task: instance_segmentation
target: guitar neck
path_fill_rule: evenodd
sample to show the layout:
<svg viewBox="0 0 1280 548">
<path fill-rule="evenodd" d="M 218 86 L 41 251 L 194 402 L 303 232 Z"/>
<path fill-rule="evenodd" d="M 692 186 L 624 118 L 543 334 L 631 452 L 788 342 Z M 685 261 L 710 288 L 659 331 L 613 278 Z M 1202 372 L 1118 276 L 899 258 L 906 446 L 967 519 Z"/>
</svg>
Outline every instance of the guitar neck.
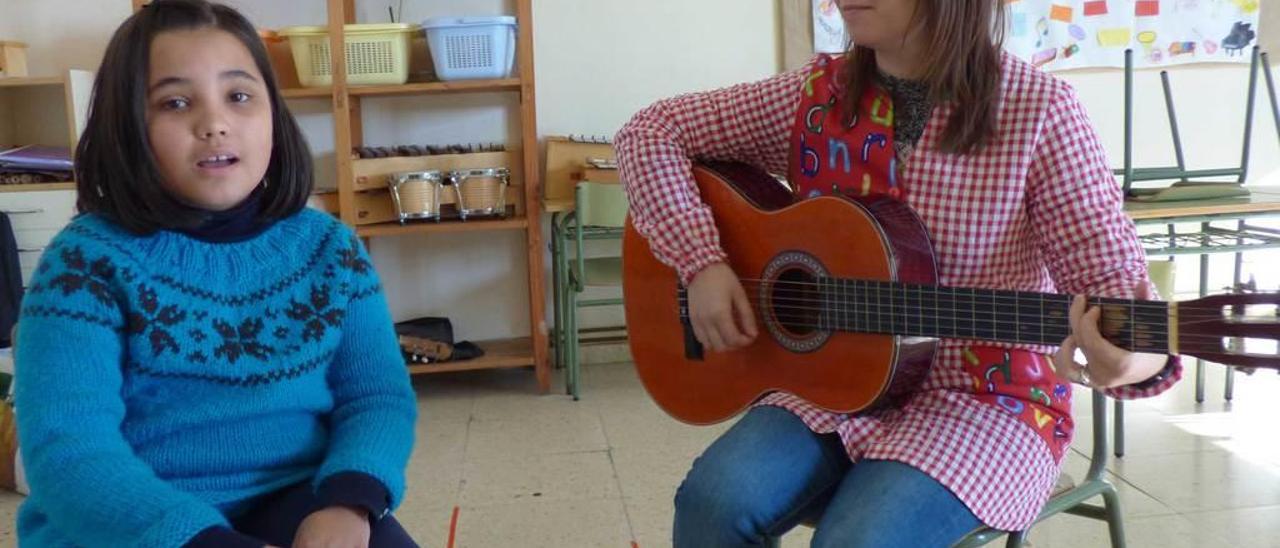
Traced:
<svg viewBox="0 0 1280 548">
<path fill-rule="evenodd" d="M 1072 297 L 1067 295 L 999 290 L 958 288 L 821 277 L 816 290 L 821 301 L 818 323 L 820 328 L 843 331 L 1058 346 L 1070 333 L 1069 312 Z M 1168 353 L 1169 306 L 1162 302 L 1090 297 L 1090 306 L 1101 306 L 1103 311 L 1100 332 L 1116 346 L 1135 352 Z M 777 297 L 779 304 L 786 298 Z"/>
</svg>

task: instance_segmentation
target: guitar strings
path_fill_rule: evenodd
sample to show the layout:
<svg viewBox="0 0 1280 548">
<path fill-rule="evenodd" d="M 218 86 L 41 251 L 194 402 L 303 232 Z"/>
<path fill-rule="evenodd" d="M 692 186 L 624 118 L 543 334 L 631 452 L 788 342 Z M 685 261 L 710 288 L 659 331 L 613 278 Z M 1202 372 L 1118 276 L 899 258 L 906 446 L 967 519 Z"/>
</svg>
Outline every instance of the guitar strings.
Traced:
<svg viewBox="0 0 1280 548">
<path fill-rule="evenodd" d="M 755 279 L 743 279 L 744 288 L 758 288 L 762 286 L 779 287 L 785 290 L 807 295 L 813 293 L 801 288 L 833 289 L 837 291 L 844 291 L 846 296 L 853 294 L 901 294 L 909 287 L 936 287 L 954 292 L 947 294 L 955 299 L 972 299 L 968 302 L 989 301 L 1005 304 L 1011 302 L 1033 304 L 1038 304 L 1042 301 L 1050 302 L 1059 301 L 1069 304 L 1074 297 L 1070 295 L 1042 293 L 1031 293 L 1035 295 L 1002 295 L 993 293 L 989 296 L 964 295 L 954 291 L 1017 291 L 1013 290 L 981 289 L 960 290 L 938 286 L 916 286 L 900 285 L 896 287 L 881 288 L 873 287 L 842 287 L 831 283 L 774 281 Z M 1166 310 L 1170 302 L 1166 301 L 1099 297 L 1089 297 L 1090 305 L 1106 305 Z M 1280 305 L 1280 294 L 1250 294 L 1253 295 L 1264 295 L 1273 299 L 1268 301 L 1218 305 L 1195 305 L 1185 304 L 1193 301 L 1179 302 L 1178 311 L 1219 311 L 1229 306 L 1257 306 Z M 923 290 L 916 294 L 923 296 L 927 294 Z M 869 283 L 898 283 L 896 282 L 876 282 Z M 1114 299 L 1104 303 L 1103 299 Z"/>
<path fill-rule="evenodd" d="M 950 299 L 952 305 L 939 304 L 936 298 L 933 303 L 927 303 L 927 297 L 920 295 L 912 302 L 896 299 L 897 295 L 890 295 L 888 300 L 879 298 L 884 293 L 874 294 L 869 293 L 849 295 L 844 297 L 865 296 L 867 300 L 848 300 L 813 297 L 807 292 L 798 296 L 773 295 L 762 297 L 755 295 L 749 297 L 759 304 L 766 300 L 773 304 L 769 308 L 819 312 L 835 310 L 882 313 L 886 310 L 891 311 L 906 309 L 923 312 L 959 312 L 963 309 L 973 309 L 982 305 L 1009 304 L 996 299 L 963 297 Z M 1122 303 L 1101 303 L 1094 301 L 1089 306 L 1101 306 L 1115 310 L 1149 313 L 1158 313 L 1158 318 L 1167 319 L 1167 303 L 1152 300 L 1153 305 L 1146 306 Z M 1257 318 L 1257 316 L 1233 315 L 1214 315 L 1210 318 L 1180 322 L 1181 326 L 1226 321 L 1232 318 Z M 1256 325 L 1274 325 L 1271 321 L 1254 319 L 1252 323 Z M 1019 315 L 1016 309 L 1009 312 L 989 312 L 993 315 Z M 1197 311 L 1192 307 L 1179 307 L 1178 311 L 1182 313 Z M 681 304 L 688 304 L 688 296 L 679 296 L 677 301 Z M 1064 307 L 1068 306 L 1066 302 L 1053 303 Z M 1211 309 L 1220 312 L 1221 308 Z M 1024 304 L 1041 304 L 1028 302 Z M 1275 324 L 1279 329 L 1280 323 Z"/>
<path fill-rule="evenodd" d="M 830 321 L 824 323 L 822 318 L 815 319 L 814 315 L 805 312 L 821 312 L 817 308 L 779 306 L 765 307 L 756 302 L 752 309 L 754 318 L 764 321 L 766 318 L 762 309 L 767 308 L 776 312 L 768 318 L 795 328 L 830 329 L 847 326 L 831 325 L 835 321 L 857 324 L 866 319 L 867 326 L 857 326 L 865 329 L 873 326 L 896 325 L 895 321 L 882 315 L 884 311 L 902 308 L 884 306 L 862 307 L 858 309 L 828 309 Z M 1035 330 L 1055 329 L 1069 332 L 1068 322 L 1009 320 L 994 316 L 990 319 L 983 318 L 981 322 L 995 329 L 1017 331 L 1021 328 L 1029 328 Z M 1179 337 L 1179 341 L 1215 341 L 1232 337 L 1183 332 Z M 918 327 L 933 325 L 941 330 L 946 322 L 946 317 L 935 317 L 934 323 L 914 322 Z M 1149 336 L 1168 337 L 1168 329 L 1155 326 L 1146 331 Z M 1192 326 L 1202 323 L 1213 323 L 1221 320 L 1208 320 L 1180 322 L 1179 327 Z M 910 316 L 899 316 L 906 331 L 911 331 Z M 976 318 L 965 318 L 952 315 L 952 327 L 956 330 L 956 320 L 976 321 Z M 1025 340 L 1018 337 L 1016 342 L 1027 342 L 1050 345 L 1055 343 L 1039 340 Z M 917 308 L 914 310 L 935 312 L 946 309 Z M 1242 338 L 1265 339 L 1270 338 L 1264 334 Z M 687 304 L 687 298 L 682 298 L 678 300 L 682 305 Z M 975 327 L 968 330 L 971 334 L 980 328 Z M 1270 337 L 1280 339 L 1280 332 Z M 788 311 L 784 314 L 776 314 L 778 310 Z M 856 332 L 860 329 L 849 329 Z"/>
<path fill-rule="evenodd" d="M 763 301 L 768 300 L 771 310 L 786 310 L 796 312 L 800 315 L 804 312 L 823 312 L 844 314 L 849 316 L 884 315 L 907 314 L 908 319 L 912 313 L 942 313 L 950 311 L 952 319 L 975 314 L 995 317 L 997 321 L 1034 325 L 1036 320 L 1022 321 L 1023 315 L 1016 310 L 1007 311 L 983 310 L 976 309 L 976 305 L 993 304 L 984 299 L 965 302 L 956 301 L 950 306 L 920 302 L 900 304 L 896 301 L 886 304 L 883 300 L 855 301 L 767 297 L 751 297 L 758 306 L 764 306 Z M 1221 323 L 1236 318 L 1257 318 L 1248 316 L 1239 315 L 1194 319 L 1184 319 L 1178 323 L 1183 326 Z M 1275 326 L 1280 337 L 1280 323 L 1254 319 L 1249 321 L 1235 322 L 1235 325 Z M 1154 319 L 1167 320 L 1166 310 L 1158 310 L 1161 314 L 1151 319 L 1132 317 L 1127 321 L 1133 323 L 1149 323 Z M 1109 306 L 1114 309 L 1132 309 L 1138 311 L 1132 307 L 1118 304 Z M 679 297 L 678 302 L 683 305 L 688 303 L 688 297 Z M 1157 312 L 1156 308 L 1148 308 L 1140 312 Z"/>
<path fill-rule="evenodd" d="M 911 333 L 910 325 L 905 328 L 906 333 L 882 332 L 891 330 L 874 330 L 869 326 L 860 326 L 864 329 L 851 328 L 847 326 L 836 326 L 819 323 L 808 323 L 801 321 L 788 321 L 779 317 L 781 325 L 790 329 L 809 329 L 817 331 L 836 331 L 869 334 L 913 336 L 969 340 L 990 341 L 1041 346 L 1060 346 L 1060 339 L 1048 340 L 1020 337 L 984 337 L 972 331 L 968 334 L 959 332 L 946 334 Z M 1156 330 L 1142 340 L 1157 340 L 1159 344 L 1148 346 L 1134 343 L 1129 350 L 1138 351 L 1148 350 L 1162 352 L 1167 351 L 1167 333 Z M 1232 337 L 1184 333 L 1179 336 L 1179 342 L 1190 343 L 1220 343 Z M 765 322 L 765 317 L 759 314 L 752 315 L 760 323 Z M 1123 340 L 1108 339 L 1110 342 L 1124 344 Z M 1264 337 L 1239 337 L 1249 339 L 1267 339 Z"/>
<path fill-rule="evenodd" d="M 991 326 L 1000 330 L 1010 329 L 1016 331 L 1025 328 L 1044 330 L 1069 329 L 1069 322 L 1064 317 L 1061 321 L 1008 319 L 1008 315 L 995 314 L 980 319 L 970 315 L 932 316 L 933 322 L 913 321 L 910 315 L 892 315 L 899 307 L 875 306 L 843 309 L 782 306 L 766 307 L 757 302 L 752 308 L 755 317 L 764 318 L 764 314 L 759 309 L 768 309 L 775 312 L 769 317 L 794 326 L 815 328 L 834 322 L 874 325 L 897 325 L 897 318 L 902 318 L 901 322 L 908 330 L 912 324 L 919 326 L 933 325 L 940 329 L 950 320 L 953 329 L 958 329 L 957 322 L 965 322 L 969 325 Z M 1146 333 L 1168 337 L 1168 323 L 1156 324 L 1135 320 L 1130 322 L 1134 324 L 1142 323 L 1148 326 Z M 1227 337 L 1184 332 L 1180 334 L 1180 340 L 1211 340 Z M 1179 322 L 1179 327 L 1221 323 L 1219 319 L 1193 320 Z M 1243 335 L 1243 338 L 1268 339 L 1280 339 L 1280 330 L 1274 334 Z M 955 309 L 922 308 L 913 308 L 913 312 L 937 312 Z M 1250 327 L 1270 327 L 1270 324 L 1242 322 L 1234 325 Z M 803 323 L 813 321 L 825 311 L 827 324 Z M 682 305 L 688 302 L 684 299 L 680 299 Z M 968 329 L 972 333 L 979 327 Z M 824 322 L 820 316 L 816 321 Z M 884 314 L 887 309 L 890 315 Z"/>
</svg>

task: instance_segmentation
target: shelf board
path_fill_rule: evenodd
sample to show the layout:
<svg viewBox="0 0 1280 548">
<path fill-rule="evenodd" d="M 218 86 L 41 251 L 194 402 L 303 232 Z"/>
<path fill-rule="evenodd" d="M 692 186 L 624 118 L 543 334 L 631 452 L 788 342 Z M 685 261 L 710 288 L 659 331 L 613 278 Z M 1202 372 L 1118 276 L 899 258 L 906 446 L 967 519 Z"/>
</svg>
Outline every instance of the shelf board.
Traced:
<svg viewBox="0 0 1280 548">
<path fill-rule="evenodd" d="M 521 89 L 521 80 L 517 78 L 481 80 L 466 80 L 462 81 L 409 83 L 402 85 L 380 86 L 349 86 L 349 94 L 356 96 L 383 96 L 446 93 L 510 91 Z"/>
<path fill-rule="evenodd" d="M 359 237 L 398 236 L 423 233 L 516 230 L 524 230 L 528 225 L 527 218 L 517 217 L 502 219 L 477 219 L 465 221 L 455 220 L 444 220 L 439 222 L 425 221 L 415 221 L 402 225 L 396 222 L 357 226 L 357 233 Z"/>
<path fill-rule="evenodd" d="M 526 367 L 534 364 L 533 352 L 531 338 L 525 338 L 507 339 L 475 342 L 484 351 L 485 355 L 475 359 L 452 362 L 446 362 L 431 364 L 408 364 L 409 374 L 423 374 L 490 369 Z"/>
<path fill-rule="evenodd" d="M 412 82 L 400 85 L 370 85 L 348 86 L 348 93 L 352 96 L 390 96 L 479 92 L 517 91 L 521 89 L 522 81 L 518 78 L 506 78 L 508 79 L 470 80 L 446 82 Z M 296 88 L 280 90 L 285 98 L 329 98 L 333 88 L 327 87 Z"/>
<path fill-rule="evenodd" d="M 58 182 L 56 183 L 16 184 L 0 184 L 0 193 L 9 192 L 43 191 L 66 190 L 76 190 L 76 182 Z"/>
<path fill-rule="evenodd" d="M 310 87 L 308 88 L 297 88 L 281 89 L 281 94 L 286 98 L 329 98 L 331 95 L 331 87 Z"/>
<path fill-rule="evenodd" d="M 0 77 L 0 88 L 9 87 L 51 86 L 57 85 L 60 86 L 65 84 L 65 78 L 60 75 L 55 77 Z"/>
</svg>

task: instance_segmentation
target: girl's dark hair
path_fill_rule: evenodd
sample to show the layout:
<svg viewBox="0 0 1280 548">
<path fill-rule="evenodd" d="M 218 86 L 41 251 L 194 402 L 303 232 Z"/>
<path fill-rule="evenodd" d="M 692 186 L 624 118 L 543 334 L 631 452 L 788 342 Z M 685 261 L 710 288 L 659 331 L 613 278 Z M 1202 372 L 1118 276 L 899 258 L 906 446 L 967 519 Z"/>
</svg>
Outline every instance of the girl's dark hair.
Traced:
<svg viewBox="0 0 1280 548">
<path fill-rule="evenodd" d="M 192 228 L 204 220 L 205 214 L 182 204 L 164 190 L 147 132 L 146 109 L 151 41 L 164 31 L 215 28 L 229 33 L 246 46 L 263 78 L 271 102 L 273 122 L 273 142 L 259 216 L 262 221 L 273 221 L 292 215 L 305 207 L 313 182 L 311 154 L 302 133 L 281 96 L 264 44 L 252 24 L 234 9 L 202 0 L 156 0 L 127 19 L 112 37 L 96 77 L 88 120 L 76 150 L 75 167 L 79 212 L 101 214 L 134 233 L 147 234 L 163 229 Z"/>
<path fill-rule="evenodd" d="M 995 135 L 1002 77 L 1001 51 L 1005 30 L 1004 0 L 918 0 L 912 25 L 922 24 L 921 34 L 929 40 L 923 63 L 925 70 L 923 78 L 929 87 L 931 103 L 954 102 L 955 108 L 941 139 L 940 149 L 947 152 L 968 153 L 980 148 Z M 847 117 L 858 111 L 859 102 L 867 86 L 876 81 L 877 69 L 874 50 L 854 45 L 847 55 L 840 79 L 845 91 L 840 107 Z"/>
</svg>

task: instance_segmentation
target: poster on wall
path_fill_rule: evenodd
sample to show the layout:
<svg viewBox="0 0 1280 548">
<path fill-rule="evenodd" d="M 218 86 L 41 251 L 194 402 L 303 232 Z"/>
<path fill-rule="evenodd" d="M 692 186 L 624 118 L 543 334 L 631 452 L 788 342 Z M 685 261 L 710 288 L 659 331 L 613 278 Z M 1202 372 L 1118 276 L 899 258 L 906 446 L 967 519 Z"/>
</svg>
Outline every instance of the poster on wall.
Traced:
<svg viewBox="0 0 1280 548">
<path fill-rule="evenodd" d="M 1257 41 L 1261 0 L 1004 0 L 1008 11 L 1005 45 L 1007 50 L 1039 67 L 1049 70 L 1095 67 L 1124 67 L 1124 50 L 1133 49 L 1136 67 L 1147 67 L 1209 62 L 1250 62 L 1249 50 Z M 844 52 L 847 40 L 837 0 L 813 0 L 815 51 L 829 53 Z"/>
<path fill-rule="evenodd" d="M 827 53 L 836 54 L 845 52 L 847 47 L 849 38 L 846 32 L 841 13 L 839 9 L 837 0 L 813 0 L 814 51 L 818 53 Z"/>
<path fill-rule="evenodd" d="M 1136 67 L 1146 67 L 1209 62 L 1246 62 L 1250 60 L 1249 49 L 1257 41 L 1260 0 L 1007 0 L 1009 31 L 1006 36 L 1006 48 L 1020 57 L 1047 70 L 1056 70 L 1089 67 L 1124 67 L 1124 50 L 1132 48 Z"/>
</svg>

